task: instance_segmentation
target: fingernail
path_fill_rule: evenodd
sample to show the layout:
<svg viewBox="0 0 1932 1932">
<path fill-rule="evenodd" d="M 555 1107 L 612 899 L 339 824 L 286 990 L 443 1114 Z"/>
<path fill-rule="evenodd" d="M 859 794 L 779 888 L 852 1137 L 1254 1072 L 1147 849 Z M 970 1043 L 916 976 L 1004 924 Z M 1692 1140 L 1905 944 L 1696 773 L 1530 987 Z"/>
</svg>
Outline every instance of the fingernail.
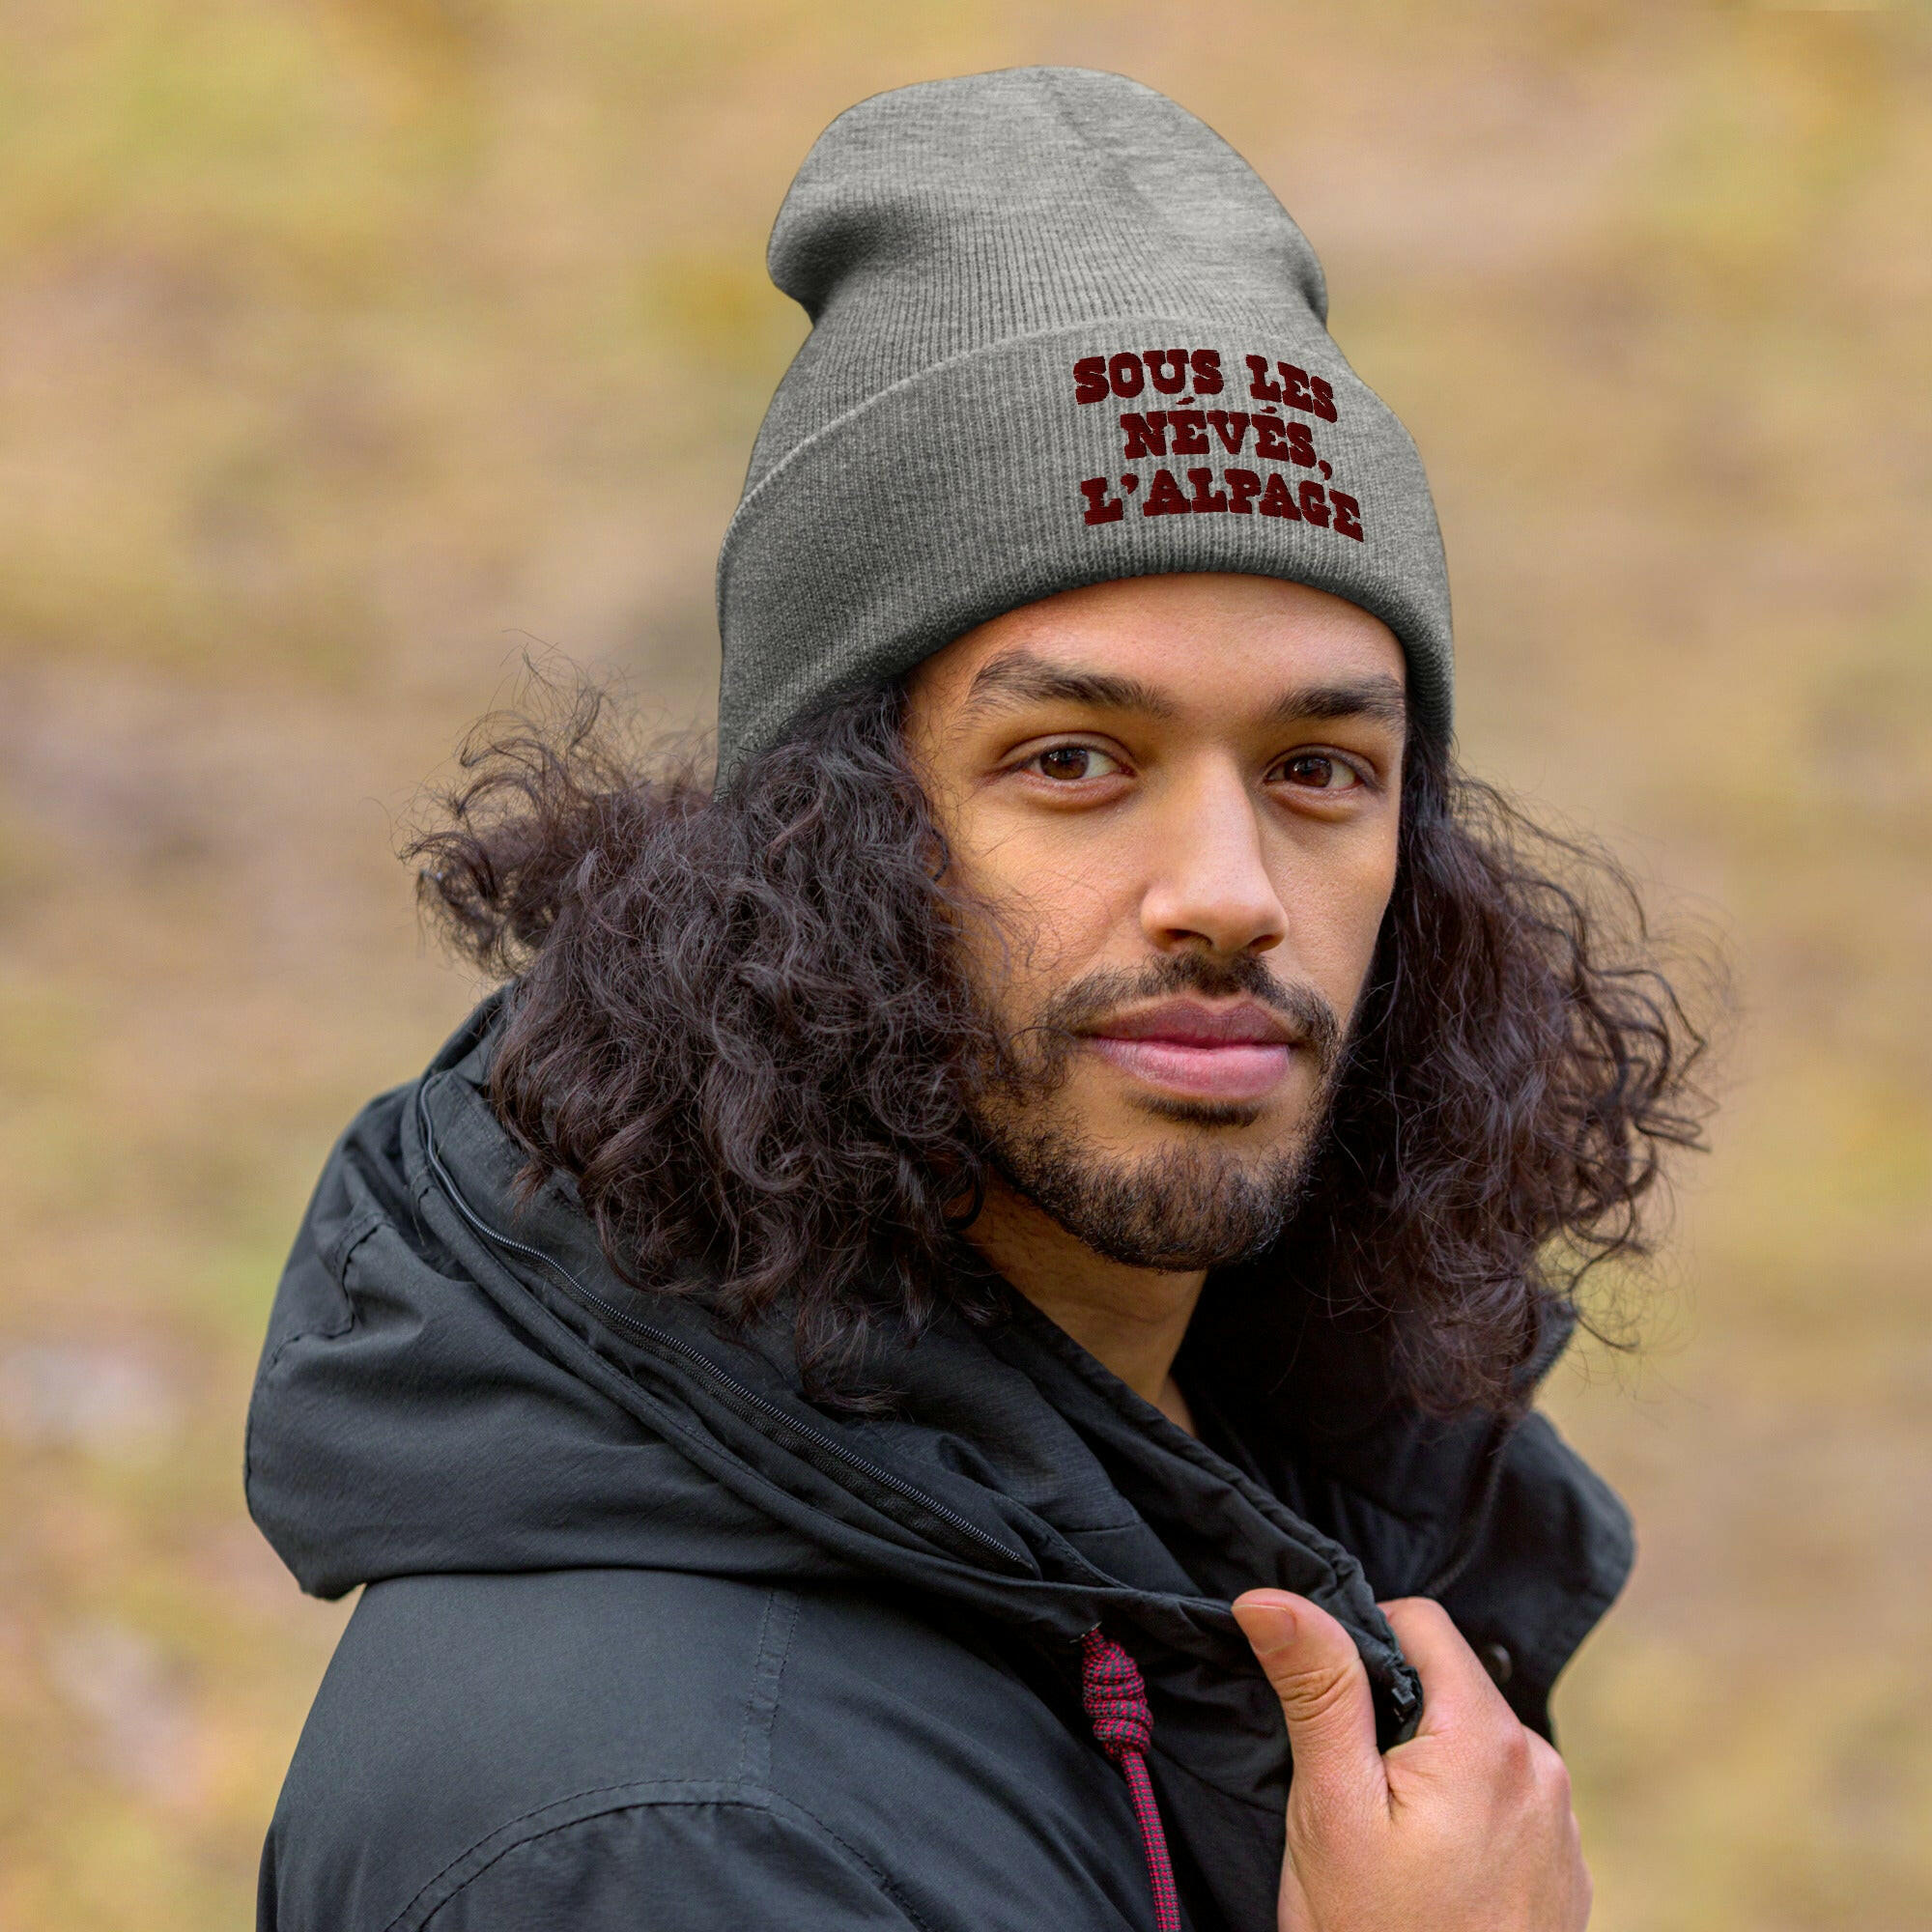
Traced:
<svg viewBox="0 0 1932 1932">
<path fill-rule="evenodd" d="M 1297 1621 L 1294 1604 L 1291 1598 L 1276 1592 L 1255 1592 L 1246 1594 L 1234 1605 L 1237 1619 L 1246 1631 L 1251 1617 L 1262 1624 L 1263 1632 L 1248 1632 L 1252 1644 L 1264 1634 L 1269 1648 L 1279 1648 L 1293 1641 L 1296 1634 Z"/>
</svg>

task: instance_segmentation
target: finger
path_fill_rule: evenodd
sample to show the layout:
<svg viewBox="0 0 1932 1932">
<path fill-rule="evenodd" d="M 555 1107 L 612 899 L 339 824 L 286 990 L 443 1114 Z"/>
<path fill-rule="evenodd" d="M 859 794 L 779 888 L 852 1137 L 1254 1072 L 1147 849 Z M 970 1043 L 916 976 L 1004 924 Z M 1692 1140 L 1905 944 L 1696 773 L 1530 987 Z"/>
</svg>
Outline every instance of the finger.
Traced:
<svg viewBox="0 0 1932 1932">
<path fill-rule="evenodd" d="M 1417 1735 L 1473 1723 L 1518 1722 L 1489 1673 L 1441 1605 L 1432 1600 L 1412 1597 L 1379 1605 L 1404 1652 L 1421 1678 L 1424 1693 L 1423 1713 Z"/>
<path fill-rule="evenodd" d="M 1376 1741 L 1374 1710 L 1367 1676 L 1351 1637 L 1334 1617 L 1304 1598 L 1275 1589 L 1249 1592 L 1235 1601 L 1233 1610 L 1280 1702 L 1289 1735 L 1296 1780 L 1350 1794 L 1369 1790 L 1381 1797 L 1386 1789 Z"/>
</svg>

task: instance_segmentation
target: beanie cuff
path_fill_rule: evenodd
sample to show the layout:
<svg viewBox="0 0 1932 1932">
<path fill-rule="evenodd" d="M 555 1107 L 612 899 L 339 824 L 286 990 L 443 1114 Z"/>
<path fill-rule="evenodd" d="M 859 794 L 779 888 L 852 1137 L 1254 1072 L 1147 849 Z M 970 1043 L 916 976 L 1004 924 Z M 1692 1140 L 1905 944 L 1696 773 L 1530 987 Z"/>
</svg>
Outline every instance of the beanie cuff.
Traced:
<svg viewBox="0 0 1932 1932">
<path fill-rule="evenodd" d="M 1277 577 L 1342 596 L 1388 624 L 1407 658 L 1411 711 L 1420 728 L 1446 737 L 1451 724 L 1452 630 L 1440 536 L 1422 466 L 1406 431 L 1319 330 L 1304 336 L 1170 315 L 1125 315 L 1005 340 L 929 367 L 869 397 L 793 447 L 747 491 L 721 551 L 716 593 L 724 652 L 719 757 L 721 782 L 826 699 L 902 673 L 975 625 L 1069 587 L 1153 574 L 1224 571 Z"/>
</svg>

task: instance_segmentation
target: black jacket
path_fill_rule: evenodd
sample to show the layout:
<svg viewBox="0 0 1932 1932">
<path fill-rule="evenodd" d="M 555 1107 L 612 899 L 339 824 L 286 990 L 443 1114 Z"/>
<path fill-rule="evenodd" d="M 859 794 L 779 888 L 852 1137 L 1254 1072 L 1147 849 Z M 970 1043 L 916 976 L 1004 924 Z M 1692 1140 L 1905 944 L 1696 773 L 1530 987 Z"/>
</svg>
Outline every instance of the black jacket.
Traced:
<svg viewBox="0 0 1932 1932">
<path fill-rule="evenodd" d="M 1148 1867 L 1122 1772 L 1095 1746 L 1079 1699 L 1081 1636 L 1097 1625 L 1139 1662 L 1153 1715 L 1151 1769 L 1190 1927 L 1272 1927 L 1288 1763 L 1279 1712 L 1226 1607 L 1258 1583 L 1308 1593 L 1350 1627 L 1370 1671 L 1385 1739 L 1414 1721 L 1418 1691 L 1374 1600 L 1428 1589 L 1507 1673 L 1506 1692 L 1526 1721 L 1545 1728 L 1551 1682 L 1622 1584 L 1632 1554 L 1625 1512 L 1546 1423 L 1426 1425 L 1389 1394 L 1372 1340 L 1235 1283 L 1210 1285 L 1177 1370 L 1204 1429 L 1199 1441 L 1172 1426 L 1023 1301 L 992 1331 L 944 1321 L 889 1362 L 904 1400 L 892 1416 L 861 1420 L 809 1405 L 778 1335 L 729 1336 L 689 1300 L 638 1295 L 614 1279 L 566 1184 L 514 1208 L 515 1151 L 481 1094 L 493 1008 L 488 1002 L 419 1081 L 371 1102 L 330 1158 L 279 1289 L 250 1415 L 247 1480 L 252 1514 L 306 1590 L 329 1597 L 366 1585 L 305 1725 L 263 1854 L 259 1924 L 284 1932 L 741 1931 L 748 1927 L 1088 1932 L 1153 1923 Z"/>
</svg>

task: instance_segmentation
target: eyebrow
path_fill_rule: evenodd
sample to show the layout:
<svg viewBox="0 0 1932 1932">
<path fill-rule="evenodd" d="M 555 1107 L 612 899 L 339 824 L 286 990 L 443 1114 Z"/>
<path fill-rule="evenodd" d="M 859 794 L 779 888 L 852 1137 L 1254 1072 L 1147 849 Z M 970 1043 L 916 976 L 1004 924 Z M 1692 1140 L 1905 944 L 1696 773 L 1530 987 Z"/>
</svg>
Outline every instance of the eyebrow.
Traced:
<svg viewBox="0 0 1932 1932">
<path fill-rule="evenodd" d="M 1132 711 L 1158 718 L 1173 717 L 1175 706 L 1150 686 L 1138 679 L 1052 663 L 1017 647 L 997 655 L 980 668 L 970 686 L 965 708 L 971 714 L 1027 702 L 1061 700 L 1093 705 L 1099 708 Z"/>
<path fill-rule="evenodd" d="M 1177 713 L 1174 702 L 1143 680 L 1054 663 L 1016 647 L 990 659 L 974 676 L 964 707 L 968 716 L 1028 702 L 1067 701 L 1168 720 Z M 1362 678 L 1293 688 L 1280 694 L 1264 712 L 1268 724 L 1365 717 L 1406 728 L 1409 705 L 1403 682 L 1391 675 L 1380 673 Z"/>
<path fill-rule="evenodd" d="M 1408 721 L 1408 698 L 1402 681 L 1384 672 L 1359 679 L 1299 688 L 1283 693 L 1267 710 L 1269 724 L 1285 724 L 1306 720 L 1332 720 L 1365 717 L 1405 728 Z"/>
</svg>

